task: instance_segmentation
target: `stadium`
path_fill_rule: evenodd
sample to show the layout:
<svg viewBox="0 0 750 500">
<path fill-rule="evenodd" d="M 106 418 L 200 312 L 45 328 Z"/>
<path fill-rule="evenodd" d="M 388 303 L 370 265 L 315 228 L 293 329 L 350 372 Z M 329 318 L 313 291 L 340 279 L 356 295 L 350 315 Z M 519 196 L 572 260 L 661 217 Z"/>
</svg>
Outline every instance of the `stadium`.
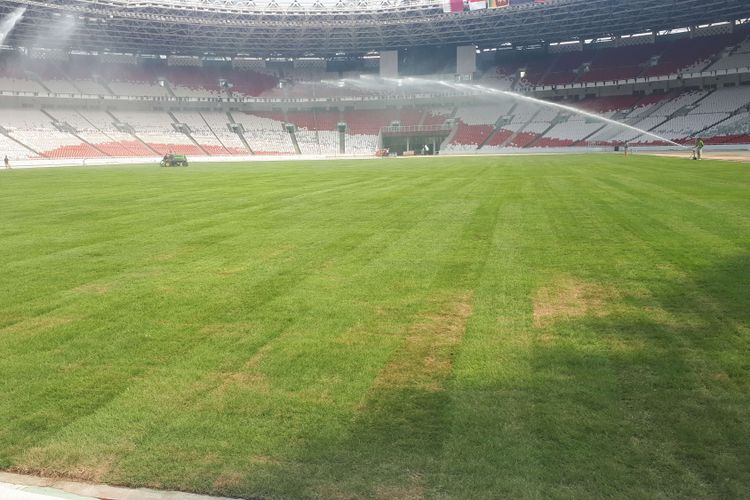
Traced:
<svg viewBox="0 0 750 500">
<path fill-rule="evenodd" d="M 750 32 L 750 2 L 737 0 L 12 0 L 0 4 L 0 302 L 0 498 L 548 498 L 744 498 L 750 489 Z"/>
</svg>

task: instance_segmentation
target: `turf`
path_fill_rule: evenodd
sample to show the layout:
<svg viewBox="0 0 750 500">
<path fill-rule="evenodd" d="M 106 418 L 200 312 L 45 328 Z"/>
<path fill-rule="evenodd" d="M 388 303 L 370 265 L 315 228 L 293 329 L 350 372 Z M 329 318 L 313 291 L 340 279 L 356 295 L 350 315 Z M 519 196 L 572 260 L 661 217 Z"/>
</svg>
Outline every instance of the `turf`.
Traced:
<svg viewBox="0 0 750 500">
<path fill-rule="evenodd" d="M 740 164 L 605 155 L 202 165 L 164 170 L 152 166 L 43 169 L 0 173 L 0 468 L 111 483 L 248 497 L 575 498 L 744 497 L 750 488 L 750 168 Z"/>
</svg>

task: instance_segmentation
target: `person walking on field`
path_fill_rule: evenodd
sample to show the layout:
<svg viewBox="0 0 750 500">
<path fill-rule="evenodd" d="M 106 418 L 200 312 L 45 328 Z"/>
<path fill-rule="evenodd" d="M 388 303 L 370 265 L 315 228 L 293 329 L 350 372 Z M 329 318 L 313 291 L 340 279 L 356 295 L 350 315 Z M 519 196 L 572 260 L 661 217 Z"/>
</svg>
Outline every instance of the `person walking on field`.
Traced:
<svg viewBox="0 0 750 500">
<path fill-rule="evenodd" d="M 704 142 L 701 138 L 697 138 L 696 141 L 693 152 L 693 159 L 696 160 L 701 160 L 702 158 L 702 150 L 704 146 Z"/>
<path fill-rule="evenodd" d="M 6 169 L 11 169 L 9 159 L 7 155 L 5 155 L 4 160 L 4 165 Z"/>
</svg>

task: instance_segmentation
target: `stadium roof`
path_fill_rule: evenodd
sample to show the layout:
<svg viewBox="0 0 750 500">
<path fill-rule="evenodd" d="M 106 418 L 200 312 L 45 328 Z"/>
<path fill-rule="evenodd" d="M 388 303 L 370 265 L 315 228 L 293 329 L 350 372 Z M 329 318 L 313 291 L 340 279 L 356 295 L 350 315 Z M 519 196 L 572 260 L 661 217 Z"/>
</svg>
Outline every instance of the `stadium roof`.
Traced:
<svg viewBox="0 0 750 500">
<path fill-rule="evenodd" d="M 235 0 L 11 0 L 0 4 L 0 16 L 6 16 L 20 7 L 27 8 L 23 17 L 3 43 L 10 46 L 56 48 L 99 52 L 106 51 L 135 53 L 270 57 L 357 55 L 373 51 L 421 46 L 476 44 L 480 48 L 497 47 L 505 43 L 524 44 L 565 41 L 577 38 L 597 38 L 729 21 L 750 17 L 750 0 L 552 0 L 507 8 L 443 14 L 440 1 L 424 0 L 286 0 L 285 5 L 278 0 L 239 1 Z"/>
</svg>

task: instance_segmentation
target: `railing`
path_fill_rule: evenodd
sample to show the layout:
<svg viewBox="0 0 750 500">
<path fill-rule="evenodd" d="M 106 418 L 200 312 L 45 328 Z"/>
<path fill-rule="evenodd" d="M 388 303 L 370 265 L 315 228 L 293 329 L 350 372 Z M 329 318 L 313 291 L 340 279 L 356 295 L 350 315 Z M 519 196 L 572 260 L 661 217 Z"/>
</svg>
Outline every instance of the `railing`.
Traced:
<svg viewBox="0 0 750 500">
<path fill-rule="evenodd" d="M 421 93 L 399 96 L 395 95 L 381 96 L 351 96 L 329 97 L 293 98 L 236 97 L 183 97 L 161 96 L 135 96 L 55 93 L 32 91 L 20 91 L 0 90 L 0 96 L 15 97 L 49 98 L 54 99 L 66 98 L 70 99 L 116 101 L 128 101 L 181 103 L 185 102 L 190 103 L 303 103 L 326 102 L 373 102 L 387 100 L 429 99 L 468 96 L 477 92 L 457 92 Z"/>
<path fill-rule="evenodd" d="M 692 79 L 703 78 L 708 78 L 750 73 L 750 67 L 728 69 L 696 72 L 671 74 L 645 77 L 637 77 L 624 79 L 564 84 L 533 86 L 534 91 L 543 91 L 584 88 L 601 87 L 617 85 L 624 85 L 641 83 Z"/>
<path fill-rule="evenodd" d="M 299 13 L 332 14 L 352 12 L 381 12 L 423 9 L 437 9 L 441 7 L 440 1 L 436 0 L 351 0 L 339 1 L 335 5 L 323 3 L 313 0 L 299 0 L 294 2 L 287 0 L 279 3 L 271 0 L 260 2 L 228 2 L 224 0 L 163 0 L 157 1 L 109 0 L 105 5 L 121 9 L 131 18 L 129 10 L 154 8 L 176 13 L 189 12 L 202 12 L 226 14 L 245 14 L 249 13 L 268 14 L 295 14 Z M 101 8 L 98 2 L 91 0 L 85 0 L 77 2 L 58 2 L 64 6 L 66 11 L 90 13 Z M 24 0 L 26 4 L 34 5 L 42 3 L 38 0 Z"/>
<path fill-rule="evenodd" d="M 385 132 L 388 133 L 403 133 L 426 132 L 441 132 L 443 131 L 448 132 L 453 128 L 447 125 L 414 125 L 412 126 L 385 126 L 380 129 L 381 133 Z"/>
</svg>

